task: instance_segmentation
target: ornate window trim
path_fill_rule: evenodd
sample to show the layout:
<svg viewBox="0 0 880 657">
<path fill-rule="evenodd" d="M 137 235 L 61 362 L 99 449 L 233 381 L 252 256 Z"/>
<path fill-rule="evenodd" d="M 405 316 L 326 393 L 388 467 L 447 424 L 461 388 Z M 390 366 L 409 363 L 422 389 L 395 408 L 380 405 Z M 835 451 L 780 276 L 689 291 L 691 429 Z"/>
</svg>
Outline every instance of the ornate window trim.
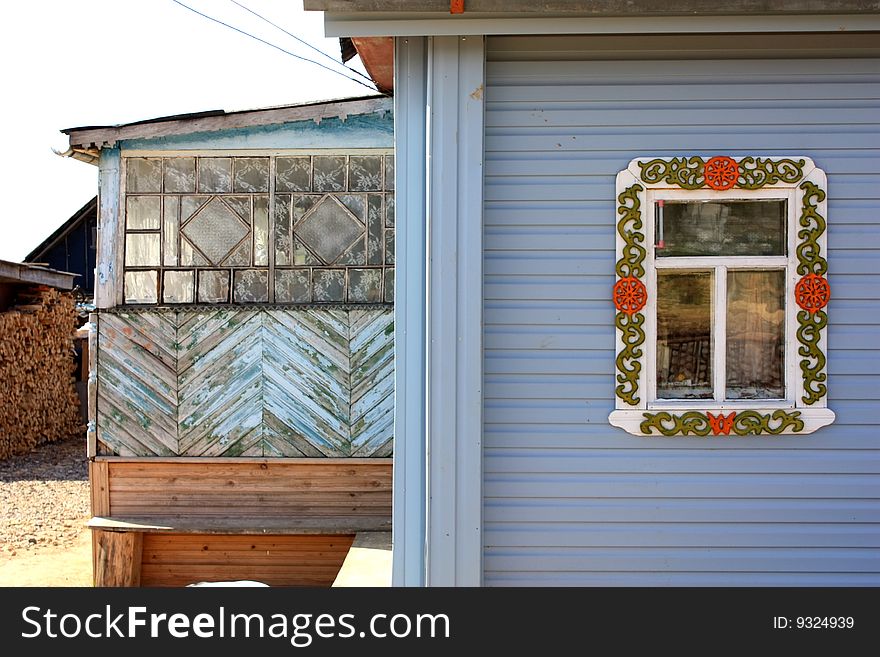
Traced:
<svg viewBox="0 0 880 657">
<path fill-rule="evenodd" d="M 808 158 L 754 156 L 740 157 L 638 157 L 617 175 L 616 279 L 612 295 L 615 306 L 615 410 L 609 415 L 609 423 L 637 436 L 705 436 L 807 434 L 833 422 L 836 416 L 827 406 L 827 303 L 831 293 L 827 278 L 827 183 L 825 173 Z M 653 371 L 653 336 L 656 319 L 656 278 L 654 264 L 654 193 L 664 190 L 697 191 L 701 198 L 735 198 L 766 197 L 766 189 L 789 199 L 789 264 L 786 270 L 786 330 L 785 365 L 788 383 L 786 400 L 695 403 L 648 399 L 648 377 Z"/>
</svg>

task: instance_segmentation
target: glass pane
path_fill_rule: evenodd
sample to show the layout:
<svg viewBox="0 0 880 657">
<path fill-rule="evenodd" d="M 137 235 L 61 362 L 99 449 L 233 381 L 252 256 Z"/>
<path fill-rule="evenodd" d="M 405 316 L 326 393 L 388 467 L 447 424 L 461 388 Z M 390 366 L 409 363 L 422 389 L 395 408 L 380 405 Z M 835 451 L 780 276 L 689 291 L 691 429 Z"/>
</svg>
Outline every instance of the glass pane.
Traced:
<svg viewBox="0 0 880 657">
<path fill-rule="evenodd" d="M 129 229 L 139 229 L 158 230 L 160 226 L 161 208 L 161 196 L 128 196 L 126 200 L 126 227 Z"/>
<path fill-rule="evenodd" d="M 160 192 L 162 180 L 162 160 L 151 158 L 130 158 L 126 160 L 126 191 L 130 193 L 133 192 Z"/>
<path fill-rule="evenodd" d="M 194 292 L 194 271 L 165 271 L 163 277 L 163 303 L 192 303 Z"/>
<path fill-rule="evenodd" d="M 128 233 L 126 237 L 125 266 L 158 266 L 160 263 L 160 239 L 158 233 L 140 234 L 134 234 Z"/>
<path fill-rule="evenodd" d="M 313 159 L 313 190 L 321 192 L 334 192 L 345 191 L 346 185 L 345 156 L 315 156 Z"/>
<path fill-rule="evenodd" d="M 302 270 L 280 270 L 275 272 L 275 300 L 279 303 L 303 303 L 311 301 L 311 291 L 310 272 L 307 268 Z"/>
<path fill-rule="evenodd" d="M 157 271 L 136 271 L 134 272 L 126 272 L 124 276 L 124 291 L 125 303 L 157 303 Z"/>
<path fill-rule="evenodd" d="M 295 229 L 295 237 L 327 264 L 332 264 L 359 238 L 363 237 L 364 227 L 335 197 L 328 195 L 322 199 L 302 221 L 298 223 Z"/>
<path fill-rule="evenodd" d="M 393 303 L 394 299 L 394 268 L 386 268 L 384 275 L 385 302 L 389 303 Z"/>
<path fill-rule="evenodd" d="M 713 276 L 712 272 L 690 272 L 684 273 L 658 272 L 657 325 L 657 397 L 665 399 L 712 399 L 712 323 L 713 301 L 712 296 Z"/>
<path fill-rule="evenodd" d="M 357 303 L 374 303 L 381 302 L 383 294 L 382 283 L 382 269 L 352 269 L 349 273 L 349 301 Z"/>
<path fill-rule="evenodd" d="M 234 158 L 234 192 L 267 192 L 269 189 L 269 158 Z"/>
<path fill-rule="evenodd" d="M 195 192 L 195 158 L 187 157 L 180 158 L 171 158 L 165 159 L 164 178 L 165 192 Z"/>
<path fill-rule="evenodd" d="M 395 221 L 395 203 L 393 194 L 386 194 L 386 221 L 385 223 L 386 227 L 393 228 Z"/>
<path fill-rule="evenodd" d="M 280 157 L 276 159 L 276 191 L 281 192 L 298 192 L 310 190 L 311 168 L 311 158 L 307 156 L 305 157 Z"/>
<path fill-rule="evenodd" d="M 291 260 L 292 240 L 290 222 L 290 209 L 291 197 L 288 195 L 276 195 L 274 204 L 275 258 L 275 264 L 278 266 L 286 266 L 291 264 Z"/>
<path fill-rule="evenodd" d="M 269 249 L 268 243 L 269 237 L 268 196 L 256 196 L 254 200 L 254 265 L 268 265 Z"/>
<path fill-rule="evenodd" d="M 198 297 L 199 302 L 208 303 L 224 303 L 228 301 L 229 287 L 229 272 L 224 270 L 206 270 L 199 272 Z"/>
<path fill-rule="evenodd" d="M 385 158 L 385 189 L 390 191 L 394 190 L 394 155 L 387 155 Z"/>
<path fill-rule="evenodd" d="M 181 231 L 192 244 L 206 257 L 214 264 L 218 264 L 228 257 L 243 239 L 249 235 L 249 226 L 244 223 L 235 211 L 216 196 L 182 227 Z"/>
<path fill-rule="evenodd" d="M 315 269 L 313 273 L 313 299 L 317 302 L 343 302 L 345 299 L 345 270 L 339 270 L 329 269 L 319 270 Z"/>
<path fill-rule="evenodd" d="M 234 301 L 238 303 L 259 302 L 268 302 L 268 272 L 265 270 L 238 270 L 234 272 Z"/>
<path fill-rule="evenodd" d="M 755 200 L 751 201 L 704 201 L 694 202 L 672 201 L 658 202 L 656 209 L 656 237 L 658 257 L 685 256 L 757 256 L 786 255 L 786 200 Z"/>
<path fill-rule="evenodd" d="M 383 164 L 381 156 L 352 156 L 350 159 L 350 170 L 349 174 L 350 178 L 349 187 L 352 191 L 382 191 Z"/>
<path fill-rule="evenodd" d="M 163 245 L 163 261 L 165 266 L 178 266 L 178 231 L 179 223 L 178 219 L 179 197 L 175 196 L 163 196 L 164 209 L 163 220 L 164 224 L 163 229 L 164 236 Z"/>
<path fill-rule="evenodd" d="M 780 270 L 760 271 L 729 271 L 727 279 L 727 394 L 727 399 L 780 399 L 785 397 L 784 380 L 784 303 L 785 283 L 784 272 Z"/>
<path fill-rule="evenodd" d="M 383 249 L 384 237 L 383 232 L 384 224 L 383 199 L 381 195 L 371 195 L 368 196 L 368 231 L 367 250 L 368 264 L 373 264 L 378 265 L 383 264 Z"/>
<path fill-rule="evenodd" d="M 232 158 L 199 158 L 198 167 L 199 191 L 205 193 L 219 193 L 232 191 Z"/>
</svg>

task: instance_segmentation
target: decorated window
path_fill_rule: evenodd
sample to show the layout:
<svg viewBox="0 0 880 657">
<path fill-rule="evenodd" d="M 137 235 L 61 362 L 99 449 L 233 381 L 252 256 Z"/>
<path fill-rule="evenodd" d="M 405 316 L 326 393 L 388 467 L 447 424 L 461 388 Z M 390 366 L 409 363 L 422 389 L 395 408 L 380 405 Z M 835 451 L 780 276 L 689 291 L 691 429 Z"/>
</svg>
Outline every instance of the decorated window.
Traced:
<svg viewBox="0 0 880 657">
<path fill-rule="evenodd" d="M 385 304 L 393 301 L 394 265 L 394 225 L 393 156 L 383 150 L 343 153 L 237 156 L 215 153 L 200 156 L 124 157 L 124 268 L 122 302 L 126 304 L 220 304 L 233 303 L 312 304 Z"/>
<path fill-rule="evenodd" d="M 617 176 L 617 259 L 614 292 L 616 336 L 615 408 L 609 422 L 639 436 L 726 436 L 807 434 L 834 421 L 834 413 L 828 408 L 826 363 L 829 286 L 827 278 L 826 175 L 807 158 L 727 157 L 638 158 Z"/>
</svg>

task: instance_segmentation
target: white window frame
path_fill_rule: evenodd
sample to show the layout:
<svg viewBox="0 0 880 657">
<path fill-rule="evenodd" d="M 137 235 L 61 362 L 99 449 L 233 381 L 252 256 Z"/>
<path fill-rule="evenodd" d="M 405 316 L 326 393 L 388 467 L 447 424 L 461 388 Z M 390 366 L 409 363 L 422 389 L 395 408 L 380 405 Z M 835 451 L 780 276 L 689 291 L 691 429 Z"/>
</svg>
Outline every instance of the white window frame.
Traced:
<svg viewBox="0 0 880 657">
<path fill-rule="evenodd" d="M 812 346 L 805 344 L 798 330 L 812 331 L 811 321 L 827 317 L 827 305 L 815 314 L 804 311 L 796 301 L 796 287 L 807 269 L 827 276 L 814 259 L 827 263 L 827 183 L 825 175 L 809 158 L 767 157 L 732 158 L 737 164 L 738 179 L 731 189 L 717 190 L 704 180 L 704 166 L 711 160 L 693 156 L 674 158 L 639 157 L 617 175 L 618 229 L 617 238 L 618 280 L 632 273 L 627 265 L 619 266 L 635 253 L 634 244 L 644 248 L 641 276 L 637 266 L 635 271 L 647 294 L 647 302 L 641 310 L 622 318 L 620 309 L 616 309 L 616 331 L 615 408 L 608 422 L 634 435 L 709 436 L 808 434 L 834 421 L 835 415 L 827 406 L 827 324 L 812 332 L 818 337 Z M 726 265 L 731 269 L 783 269 L 785 273 L 785 338 L 784 357 L 785 399 L 717 399 L 725 384 L 726 330 Z M 713 388 L 716 400 L 673 400 L 656 398 L 657 318 L 657 272 L 662 269 L 713 271 Z M 654 232 L 657 201 L 723 201 L 785 199 L 787 209 L 786 256 L 734 256 L 656 257 Z M 805 262 L 798 252 L 805 238 L 798 234 L 805 228 L 813 228 L 816 247 L 809 255 L 815 262 Z M 816 224 L 802 225 L 806 205 L 825 222 L 820 232 Z M 624 329 L 638 319 L 628 333 L 631 339 L 643 330 L 644 342 L 628 351 Z M 805 357 L 798 350 L 812 348 L 812 355 L 806 358 L 809 374 L 800 366 Z"/>
</svg>

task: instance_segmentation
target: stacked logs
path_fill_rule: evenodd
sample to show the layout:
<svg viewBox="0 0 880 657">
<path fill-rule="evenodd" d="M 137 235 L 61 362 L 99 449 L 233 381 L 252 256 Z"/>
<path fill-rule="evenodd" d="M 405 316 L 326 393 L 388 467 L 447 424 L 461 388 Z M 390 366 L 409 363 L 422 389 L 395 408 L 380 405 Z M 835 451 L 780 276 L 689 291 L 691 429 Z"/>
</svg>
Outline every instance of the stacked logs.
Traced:
<svg viewBox="0 0 880 657">
<path fill-rule="evenodd" d="M 73 294 L 44 286 L 27 286 L 18 292 L 14 305 L 0 315 L 0 433 L 0 460 L 30 451 L 41 444 L 75 436 L 84 436 L 74 378 L 75 363 L 72 337 L 77 326 Z"/>
</svg>

